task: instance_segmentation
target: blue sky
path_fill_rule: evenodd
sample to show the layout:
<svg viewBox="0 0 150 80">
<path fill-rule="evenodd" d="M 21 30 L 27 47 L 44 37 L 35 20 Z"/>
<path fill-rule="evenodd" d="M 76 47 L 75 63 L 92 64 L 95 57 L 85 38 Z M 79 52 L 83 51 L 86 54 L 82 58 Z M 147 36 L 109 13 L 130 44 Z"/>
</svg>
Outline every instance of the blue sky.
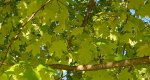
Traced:
<svg viewBox="0 0 150 80">
<path fill-rule="evenodd" d="M 147 16 L 143 17 L 142 18 L 140 17 L 143 21 L 148 23 L 149 25 L 150 23 L 150 18 Z M 136 11 L 134 9 L 130 9 L 131 16 L 132 15 L 134 15 Z"/>
</svg>

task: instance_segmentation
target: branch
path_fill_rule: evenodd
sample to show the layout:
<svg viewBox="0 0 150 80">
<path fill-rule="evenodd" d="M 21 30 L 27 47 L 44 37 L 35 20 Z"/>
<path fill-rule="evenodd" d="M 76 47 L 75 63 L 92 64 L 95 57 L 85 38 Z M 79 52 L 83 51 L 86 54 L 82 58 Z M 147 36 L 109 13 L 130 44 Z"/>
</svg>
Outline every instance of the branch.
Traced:
<svg viewBox="0 0 150 80">
<path fill-rule="evenodd" d="M 47 5 L 51 0 L 47 0 L 38 10 L 32 13 L 32 14 L 22 26 L 23 27 L 32 19 L 33 19 L 34 16 Z"/>
<path fill-rule="evenodd" d="M 144 57 L 143 57 L 131 59 L 119 61 L 114 62 L 110 62 L 103 64 L 90 65 L 86 65 L 72 66 L 65 65 L 59 64 L 50 64 L 47 66 L 49 66 L 54 69 L 68 70 L 71 71 L 94 71 L 104 69 L 116 68 L 123 67 L 131 66 L 143 64 L 150 64 L 150 57 L 148 56 Z"/>
<path fill-rule="evenodd" d="M 0 64 L 1 64 L 0 67 L 1 68 L 4 63 L 4 62 L 6 59 L 9 51 L 13 43 L 18 39 L 19 35 L 21 32 L 20 30 L 19 32 L 17 32 L 15 36 L 14 36 L 10 42 L 10 43 L 7 48 L 5 52 L 4 50 L 5 57 L 4 55 L 4 58 Z M 27 24 L 28 22 L 32 20 L 34 16 L 48 4 L 51 0 L 47 0 L 37 11 L 33 12 L 31 16 L 28 18 L 26 22 L 22 24 L 21 28 L 23 29 Z"/>
<path fill-rule="evenodd" d="M 91 15 L 91 13 L 95 5 L 95 0 L 90 0 L 89 3 L 87 11 L 83 21 L 81 27 L 84 27 L 88 22 L 88 20 Z"/>
</svg>

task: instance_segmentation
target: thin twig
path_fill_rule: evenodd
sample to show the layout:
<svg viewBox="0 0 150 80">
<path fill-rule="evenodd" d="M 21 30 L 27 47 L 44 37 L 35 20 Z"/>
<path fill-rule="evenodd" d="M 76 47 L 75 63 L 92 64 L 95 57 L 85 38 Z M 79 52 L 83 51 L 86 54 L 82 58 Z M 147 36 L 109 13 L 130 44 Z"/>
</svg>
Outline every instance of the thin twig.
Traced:
<svg viewBox="0 0 150 80">
<path fill-rule="evenodd" d="M 95 4 L 95 0 L 90 0 L 89 3 L 87 11 L 85 17 L 84 15 L 84 19 L 82 23 L 81 27 L 84 27 L 88 22 L 88 20 L 91 15 L 91 13 L 93 9 L 94 8 L 96 3 Z"/>
</svg>

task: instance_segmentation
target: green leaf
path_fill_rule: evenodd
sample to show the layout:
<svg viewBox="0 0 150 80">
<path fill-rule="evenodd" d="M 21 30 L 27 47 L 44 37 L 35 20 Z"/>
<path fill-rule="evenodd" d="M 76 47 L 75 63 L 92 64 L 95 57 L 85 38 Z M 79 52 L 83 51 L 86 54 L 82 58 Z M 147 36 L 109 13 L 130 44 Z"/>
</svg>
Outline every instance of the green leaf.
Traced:
<svg viewBox="0 0 150 80">
<path fill-rule="evenodd" d="M 114 80 L 113 77 L 114 76 L 111 76 L 110 72 L 106 70 L 102 70 L 100 71 L 94 71 L 86 72 L 85 75 L 91 78 L 93 79 L 91 80 Z"/>
<path fill-rule="evenodd" d="M 137 56 L 141 57 L 146 56 L 150 56 L 150 45 L 147 43 L 143 45 L 138 48 L 137 51 L 137 53 L 138 51 Z"/>
<path fill-rule="evenodd" d="M 54 31 L 56 32 L 54 33 L 61 33 L 65 30 L 65 26 L 63 25 L 59 26 L 57 26 Z"/>
<path fill-rule="evenodd" d="M 27 8 L 27 16 L 30 17 L 31 14 L 33 14 L 33 12 L 34 12 L 40 8 L 42 4 L 39 3 L 37 3 L 37 1 L 31 1 L 28 6 L 27 3 L 26 4 L 27 5 L 26 8 Z M 25 3 L 24 4 L 25 4 Z M 25 6 L 25 5 L 24 6 Z"/>
<path fill-rule="evenodd" d="M 39 42 L 44 43 L 42 44 L 49 42 L 50 44 L 52 36 L 47 33 L 44 33 Z"/>
<path fill-rule="evenodd" d="M 19 51 L 20 47 L 18 47 L 22 44 L 21 41 L 17 40 L 13 43 L 15 44 L 12 44 L 12 50 L 14 50 Z"/>
<path fill-rule="evenodd" d="M 67 51 L 67 46 L 64 40 L 59 40 L 54 42 L 53 42 L 51 47 L 49 49 L 50 52 L 54 52 L 56 57 L 61 58 L 63 54 L 63 51 Z"/>
<path fill-rule="evenodd" d="M 67 71 L 60 69 L 59 71 L 58 69 L 54 70 L 50 68 L 49 64 L 60 64 L 72 66 L 91 64 L 99 63 L 96 60 L 103 58 L 105 64 L 109 61 L 118 61 L 126 59 L 132 59 L 136 56 L 141 57 L 146 56 L 150 56 L 150 23 L 145 19 L 149 19 L 150 13 L 149 6 L 150 8 L 150 0 L 48 0 L 49 3 L 45 3 L 47 0 L 0 0 L 0 64 L 0 80 L 53 80 L 62 79 L 62 77 L 67 78 L 67 80 L 129 80 L 146 80 L 149 75 L 148 68 L 149 70 L 148 64 L 141 65 L 140 64 L 138 68 L 134 66 L 134 69 L 130 70 L 121 67 L 119 68 L 101 70 L 97 71 L 71 71 L 67 70 Z M 87 22 L 85 27 L 80 27 L 84 20 L 85 18 Z M 121 54 L 125 50 L 128 54 Z M 3 65 L 2 63 L 4 59 L 6 55 L 6 58 Z M 95 5 L 90 1 L 96 1 Z M 135 10 L 135 14 L 132 16 L 133 10 Z M 17 39 L 13 39 L 17 35 L 18 35 Z M 29 18 L 31 15 L 32 19 Z M 34 15 L 35 11 L 37 13 Z"/>
<path fill-rule="evenodd" d="M 31 68 L 29 67 L 30 68 L 26 68 L 25 72 L 23 73 L 23 77 L 28 80 L 39 80 L 39 78 L 35 71 Z"/>
<path fill-rule="evenodd" d="M 127 34 L 119 35 L 119 37 L 120 41 L 125 42 L 129 42 L 129 39 L 133 37 L 133 34 L 131 33 L 125 33 Z"/>
<path fill-rule="evenodd" d="M 9 34 L 12 29 L 12 24 L 10 22 L 12 21 L 8 21 L 8 23 L 1 26 L 0 33 L 2 33 L 2 35 L 7 36 L 5 35 Z"/>
<path fill-rule="evenodd" d="M 108 24 L 106 23 L 96 23 L 94 26 L 97 38 L 98 37 L 108 37 L 110 32 L 109 27 L 108 29 Z"/>
<path fill-rule="evenodd" d="M 132 27 L 135 25 L 131 22 L 127 22 L 124 27 L 123 30 L 126 31 L 132 32 Z"/>
<path fill-rule="evenodd" d="M 128 8 L 140 9 L 139 8 L 144 5 L 144 0 L 136 0 L 136 1 L 136 5 L 134 0 L 130 0 L 132 1 L 129 1 Z"/>
<path fill-rule="evenodd" d="M 128 73 L 128 69 L 125 69 L 120 72 L 122 73 L 119 73 L 118 78 L 119 76 L 119 80 L 132 80 L 132 75 L 129 71 Z"/>
<path fill-rule="evenodd" d="M 48 80 L 46 79 L 50 80 L 53 79 L 53 76 L 52 76 L 54 72 L 54 70 L 50 68 L 44 66 L 40 64 L 39 64 L 36 69 L 38 73 L 40 76 L 41 80 Z"/>
<path fill-rule="evenodd" d="M 76 35 L 74 36 L 81 34 L 83 31 L 83 27 L 81 27 L 73 29 L 72 33 L 70 34 L 72 35 Z"/>
<path fill-rule="evenodd" d="M 4 39 L 5 39 L 3 35 L 1 34 L 0 33 L 1 41 L 0 39 L 0 44 L 4 44 Z"/>
<path fill-rule="evenodd" d="M 114 54 L 115 51 L 114 51 L 117 47 L 115 43 L 110 43 L 112 42 L 108 43 L 102 44 L 100 46 L 100 52 L 103 54 L 107 55 Z"/>
<path fill-rule="evenodd" d="M 7 76 L 4 72 L 0 77 L 0 80 L 8 80 Z"/>
<path fill-rule="evenodd" d="M 149 16 L 150 18 L 150 13 L 149 15 L 150 11 L 149 10 L 150 4 L 149 2 L 148 4 L 146 4 L 143 6 L 141 8 L 138 12 L 141 16 L 146 17 L 144 16 Z"/>
<path fill-rule="evenodd" d="M 79 49 L 78 54 L 78 56 L 77 61 L 81 64 L 85 64 L 91 61 L 92 60 L 92 56 L 93 56 L 91 52 L 90 53 L 89 49 L 85 49 L 87 48 L 83 49 Z"/>
<path fill-rule="evenodd" d="M 124 59 L 125 61 L 125 55 L 121 54 L 116 54 L 114 59 L 115 61 L 119 61 Z"/>
<path fill-rule="evenodd" d="M 67 1 L 70 2 L 68 3 L 73 5 L 77 3 L 71 0 L 67 0 Z"/>
<path fill-rule="evenodd" d="M 92 42 L 91 41 L 90 38 L 85 38 L 80 44 L 80 49 L 76 52 L 78 52 L 75 58 L 80 64 L 85 64 L 90 62 L 94 57 L 95 53 L 94 52 L 96 49 L 94 45 L 90 43 Z"/>
<path fill-rule="evenodd" d="M 40 49 L 41 44 L 37 42 L 37 43 L 29 45 L 26 47 L 26 52 L 28 52 L 32 51 L 32 53 L 34 56 L 39 53 L 40 53 L 41 47 Z"/>
<path fill-rule="evenodd" d="M 20 1 L 17 6 L 19 13 L 19 15 L 24 16 L 26 16 L 28 7 L 28 5 L 26 1 Z"/>
</svg>

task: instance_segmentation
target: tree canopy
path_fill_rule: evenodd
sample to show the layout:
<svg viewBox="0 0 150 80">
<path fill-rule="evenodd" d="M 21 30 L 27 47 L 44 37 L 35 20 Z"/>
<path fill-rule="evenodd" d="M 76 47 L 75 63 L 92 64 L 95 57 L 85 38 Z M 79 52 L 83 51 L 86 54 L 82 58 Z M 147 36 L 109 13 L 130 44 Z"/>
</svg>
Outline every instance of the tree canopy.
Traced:
<svg viewBox="0 0 150 80">
<path fill-rule="evenodd" d="M 150 9 L 149 11 L 150 4 L 150 0 L 0 0 L 0 66 L 0 80 L 149 80 L 150 78 L 150 24 Z"/>
</svg>

